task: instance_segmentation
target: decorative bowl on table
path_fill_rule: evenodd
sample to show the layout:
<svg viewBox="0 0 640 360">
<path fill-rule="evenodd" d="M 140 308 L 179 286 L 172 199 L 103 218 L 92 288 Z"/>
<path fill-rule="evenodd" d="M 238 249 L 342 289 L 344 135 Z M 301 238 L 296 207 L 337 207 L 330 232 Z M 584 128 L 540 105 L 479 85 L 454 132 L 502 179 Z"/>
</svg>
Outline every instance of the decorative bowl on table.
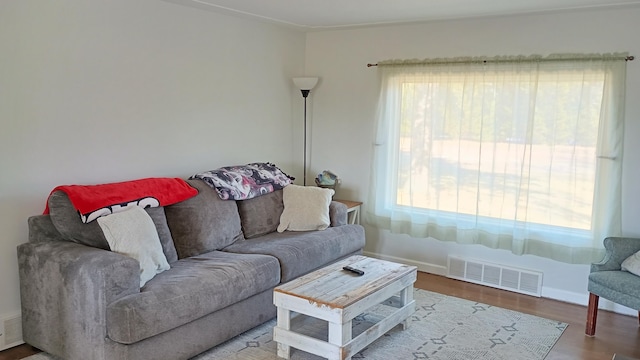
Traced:
<svg viewBox="0 0 640 360">
<path fill-rule="evenodd" d="M 336 175 L 330 171 L 326 170 L 321 173 L 314 179 L 317 186 L 323 188 L 327 188 L 335 190 L 339 182 L 337 175 Z"/>
</svg>

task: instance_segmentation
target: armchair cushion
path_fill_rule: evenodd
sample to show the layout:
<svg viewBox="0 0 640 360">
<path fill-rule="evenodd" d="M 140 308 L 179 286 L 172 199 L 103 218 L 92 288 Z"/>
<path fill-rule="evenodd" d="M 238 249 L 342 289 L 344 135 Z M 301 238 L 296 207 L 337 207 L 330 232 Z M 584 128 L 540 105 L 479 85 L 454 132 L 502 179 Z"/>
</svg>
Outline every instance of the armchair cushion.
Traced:
<svg viewBox="0 0 640 360">
<path fill-rule="evenodd" d="M 600 271 L 589 274 L 588 290 L 592 293 L 614 302 L 633 309 L 640 309 L 640 277 L 625 271 Z"/>
</svg>

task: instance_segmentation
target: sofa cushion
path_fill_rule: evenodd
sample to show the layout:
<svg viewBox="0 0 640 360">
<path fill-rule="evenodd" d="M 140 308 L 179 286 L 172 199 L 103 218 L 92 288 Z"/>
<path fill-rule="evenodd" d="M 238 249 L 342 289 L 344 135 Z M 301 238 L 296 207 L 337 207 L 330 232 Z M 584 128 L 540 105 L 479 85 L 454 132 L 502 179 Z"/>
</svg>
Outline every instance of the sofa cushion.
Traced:
<svg viewBox="0 0 640 360">
<path fill-rule="evenodd" d="M 201 180 L 186 180 L 190 185 L 199 191 L 198 195 L 182 202 L 165 207 L 167 222 L 171 232 L 177 252 L 178 258 L 182 259 L 220 249 L 231 244 L 236 241 L 244 238 L 242 233 L 240 219 L 237 206 L 235 201 L 226 201 L 219 198 L 215 190 Z"/>
<path fill-rule="evenodd" d="M 293 185 L 288 185 L 283 190 L 283 198 L 284 210 L 281 216 L 277 231 L 282 232 L 287 230 L 293 231 L 325 230 L 330 224 L 329 207 L 335 190 L 316 187 L 312 187 Z"/>
<path fill-rule="evenodd" d="M 246 239 L 257 237 L 276 231 L 280 221 L 280 217 L 284 209 L 282 194 L 283 190 L 278 190 L 261 196 L 246 200 L 237 201 L 237 204 L 240 216 L 243 234 Z"/>
<path fill-rule="evenodd" d="M 151 218 L 143 208 L 136 206 L 132 206 L 123 211 L 100 217 L 97 220 L 112 251 L 138 260 L 140 268 L 140 287 L 144 286 L 144 284 L 158 274 L 169 269 L 170 267 L 165 256 L 154 224 Z"/>
<path fill-rule="evenodd" d="M 601 271 L 591 272 L 589 275 L 588 291 L 610 300 L 615 299 L 616 303 L 635 309 L 640 309 L 640 277 L 626 271 L 620 271 L 614 270 L 612 271 Z"/>
<path fill-rule="evenodd" d="M 100 227 L 97 222 L 83 223 L 74 207 L 66 194 L 61 191 L 55 191 L 50 196 L 48 200 L 49 211 L 52 222 L 57 230 L 66 239 L 78 243 L 94 247 L 110 250 L 108 243 Z M 155 224 L 163 250 L 168 262 L 171 263 L 177 260 L 177 254 L 171 234 L 166 221 L 165 212 L 163 207 L 154 207 L 145 209 Z"/>
<path fill-rule="evenodd" d="M 124 344 L 131 344 L 182 325 L 259 293 L 274 287 L 280 283 L 280 272 L 278 260 L 271 256 L 252 254 L 236 254 L 217 251 L 208 253 L 177 261 L 172 265 L 171 269 L 157 275 L 142 288 L 140 293 L 130 295 L 113 302 L 107 306 L 107 335 L 111 340 Z"/>
<path fill-rule="evenodd" d="M 282 282 L 286 282 L 347 255 L 361 250 L 365 244 L 364 228 L 359 225 L 346 225 L 337 227 L 330 227 L 323 231 L 271 233 L 254 239 L 239 241 L 222 250 L 235 253 L 254 254 L 267 254 L 275 257 L 280 261 Z"/>
</svg>

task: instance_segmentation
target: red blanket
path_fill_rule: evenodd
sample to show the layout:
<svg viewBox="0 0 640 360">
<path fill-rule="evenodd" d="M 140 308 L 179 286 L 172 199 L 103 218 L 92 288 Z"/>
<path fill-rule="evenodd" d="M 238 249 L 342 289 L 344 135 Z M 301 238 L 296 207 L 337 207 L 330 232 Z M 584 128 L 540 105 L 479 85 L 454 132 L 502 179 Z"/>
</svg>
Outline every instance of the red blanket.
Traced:
<svg viewBox="0 0 640 360">
<path fill-rule="evenodd" d="M 55 187 L 51 192 L 62 191 L 66 193 L 74 207 L 78 210 L 83 222 L 87 223 L 94 220 L 98 217 L 124 210 L 128 206 L 154 207 L 170 205 L 187 199 L 197 195 L 198 191 L 181 178 L 146 178 L 137 180 L 97 185 L 64 185 Z M 48 200 L 43 214 L 49 214 Z"/>
</svg>

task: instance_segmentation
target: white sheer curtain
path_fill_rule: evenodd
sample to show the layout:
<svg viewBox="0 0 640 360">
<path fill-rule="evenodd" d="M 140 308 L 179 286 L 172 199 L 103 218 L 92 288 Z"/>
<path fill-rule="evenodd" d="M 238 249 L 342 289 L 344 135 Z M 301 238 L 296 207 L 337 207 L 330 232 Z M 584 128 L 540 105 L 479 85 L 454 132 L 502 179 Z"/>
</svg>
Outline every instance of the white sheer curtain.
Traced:
<svg viewBox="0 0 640 360">
<path fill-rule="evenodd" d="M 602 258 L 602 238 L 621 234 L 621 175 L 626 65 L 626 54 L 572 55 L 502 57 L 487 59 L 467 58 L 412 61 L 385 61 L 378 64 L 381 83 L 370 197 L 367 204 L 367 222 L 394 232 L 509 250 L 516 254 L 532 254 L 570 263 L 589 263 Z"/>
</svg>

